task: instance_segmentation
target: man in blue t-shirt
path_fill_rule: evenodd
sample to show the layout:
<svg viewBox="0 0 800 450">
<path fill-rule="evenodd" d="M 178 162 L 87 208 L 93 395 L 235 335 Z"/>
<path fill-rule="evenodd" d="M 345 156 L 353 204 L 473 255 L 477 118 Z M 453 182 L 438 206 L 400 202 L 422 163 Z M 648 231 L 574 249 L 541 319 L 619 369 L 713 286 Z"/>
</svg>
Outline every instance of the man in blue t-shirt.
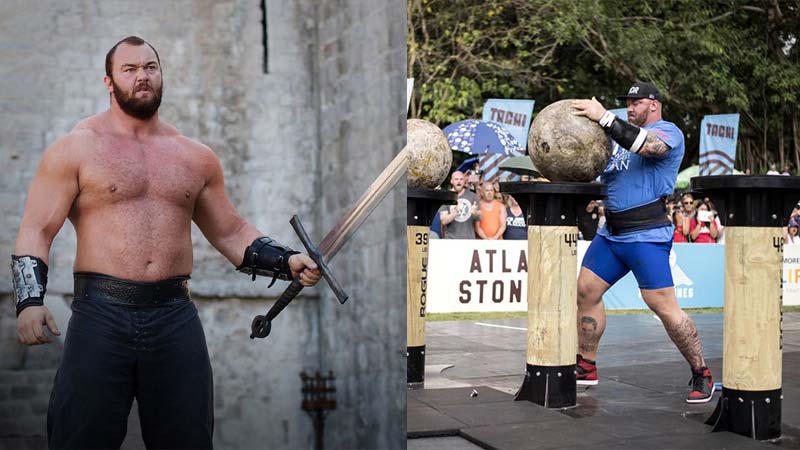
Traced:
<svg viewBox="0 0 800 450">
<path fill-rule="evenodd" d="M 577 383 L 587 385 L 597 384 L 597 370 L 595 362 L 598 344 L 606 324 L 605 311 L 601 296 L 629 271 L 633 271 L 645 302 L 660 318 L 668 334 L 692 369 L 692 388 L 686 400 L 689 404 L 710 402 L 714 389 L 711 371 L 705 366 L 701 344 L 694 322 L 679 306 L 676 299 L 669 261 L 674 228 L 668 218 L 664 198 L 672 194 L 678 170 L 684 154 L 684 135 L 676 125 L 662 119 L 661 95 L 653 84 L 638 82 L 617 100 L 626 100 L 628 121 L 623 121 L 607 110 L 595 99 L 573 101 L 574 114 L 584 116 L 599 123 L 611 139 L 613 153 L 600 180 L 607 185 L 608 197 L 605 201 L 606 223 L 598 232 L 586 253 L 579 273 L 577 286 L 579 351 L 577 358 Z"/>
</svg>

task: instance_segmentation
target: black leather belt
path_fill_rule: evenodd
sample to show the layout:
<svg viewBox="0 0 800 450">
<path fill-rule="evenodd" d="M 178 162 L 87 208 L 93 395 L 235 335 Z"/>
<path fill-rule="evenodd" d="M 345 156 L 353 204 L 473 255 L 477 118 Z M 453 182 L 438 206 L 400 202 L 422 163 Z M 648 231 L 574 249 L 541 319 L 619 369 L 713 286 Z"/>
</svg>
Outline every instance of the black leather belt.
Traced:
<svg viewBox="0 0 800 450">
<path fill-rule="evenodd" d="M 613 212 L 606 209 L 606 227 L 611 235 L 620 235 L 634 232 L 663 227 L 672 224 L 668 217 L 665 203 L 663 199 L 659 199 L 650 203 L 618 212 Z"/>
<path fill-rule="evenodd" d="M 181 276 L 155 282 L 140 282 L 125 280 L 102 274 L 82 272 L 75 272 L 74 277 L 74 297 L 76 301 L 82 298 L 100 300 L 136 305 L 154 305 L 181 302 L 191 300 L 188 284 L 189 276 Z"/>
</svg>

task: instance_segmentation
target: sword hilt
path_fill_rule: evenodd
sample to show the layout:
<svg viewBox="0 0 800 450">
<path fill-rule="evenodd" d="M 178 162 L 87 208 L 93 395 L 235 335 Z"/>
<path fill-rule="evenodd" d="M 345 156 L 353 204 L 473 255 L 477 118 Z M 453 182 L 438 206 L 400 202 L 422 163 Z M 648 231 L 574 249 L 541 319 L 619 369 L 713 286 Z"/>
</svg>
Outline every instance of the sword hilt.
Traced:
<svg viewBox="0 0 800 450">
<path fill-rule="evenodd" d="M 322 275 L 341 304 L 345 303 L 349 297 L 344 290 L 338 281 L 333 275 L 326 262 L 322 253 L 310 238 L 302 225 L 298 216 L 294 215 L 290 221 L 290 223 L 298 236 L 300 240 L 305 247 L 309 256 L 315 261 Z"/>
<path fill-rule="evenodd" d="M 302 225 L 298 216 L 294 215 L 290 221 L 290 223 L 306 249 L 308 254 L 317 265 L 319 270 L 334 293 L 339 301 L 343 304 L 347 301 L 348 297 L 338 281 L 333 275 L 327 265 L 322 254 L 315 244 L 313 243 Z M 293 280 L 292 282 L 273 305 L 265 316 L 259 315 L 254 318 L 251 325 L 251 339 L 257 338 L 263 338 L 269 335 L 271 328 L 271 321 L 302 291 L 303 287 L 299 280 Z"/>
</svg>

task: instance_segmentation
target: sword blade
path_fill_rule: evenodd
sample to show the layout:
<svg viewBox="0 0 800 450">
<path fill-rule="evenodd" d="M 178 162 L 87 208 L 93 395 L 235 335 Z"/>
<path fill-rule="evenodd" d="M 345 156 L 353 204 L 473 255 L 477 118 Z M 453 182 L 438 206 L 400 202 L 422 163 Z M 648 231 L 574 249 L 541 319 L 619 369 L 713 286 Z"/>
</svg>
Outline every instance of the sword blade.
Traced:
<svg viewBox="0 0 800 450">
<path fill-rule="evenodd" d="M 407 151 L 404 147 L 368 188 L 354 205 L 327 234 L 320 243 L 319 248 L 324 257 L 325 261 L 330 261 L 351 237 L 354 233 L 403 176 L 407 170 Z"/>
</svg>

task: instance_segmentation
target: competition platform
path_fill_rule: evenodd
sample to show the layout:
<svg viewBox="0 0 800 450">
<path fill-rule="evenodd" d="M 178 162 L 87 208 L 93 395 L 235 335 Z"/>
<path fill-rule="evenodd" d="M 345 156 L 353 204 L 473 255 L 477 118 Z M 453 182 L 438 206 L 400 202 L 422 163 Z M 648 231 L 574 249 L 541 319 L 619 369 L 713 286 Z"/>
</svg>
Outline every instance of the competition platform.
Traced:
<svg viewBox="0 0 800 450">
<path fill-rule="evenodd" d="M 424 389 L 407 390 L 408 449 L 547 449 L 570 448 L 613 449 L 699 449 L 800 448 L 800 312 L 783 312 L 783 366 L 782 437 L 776 440 L 760 441 L 727 431 L 711 433 L 712 427 L 705 424 L 718 403 L 720 392 L 716 391 L 711 402 L 699 406 L 685 403 L 690 375 L 688 366 L 667 336 L 662 325 L 654 315 L 610 315 L 598 354 L 599 385 L 587 389 L 578 386 L 577 407 L 566 409 L 548 409 L 528 401 L 514 401 L 514 394 L 523 382 L 526 353 L 526 319 L 427 322 L 427 353 Z M 703 345 L 707 363 L 714 373 L 715 382 L 721 382 L 723 321 L 722 314 L 693 314 Z"/>
</svg>

